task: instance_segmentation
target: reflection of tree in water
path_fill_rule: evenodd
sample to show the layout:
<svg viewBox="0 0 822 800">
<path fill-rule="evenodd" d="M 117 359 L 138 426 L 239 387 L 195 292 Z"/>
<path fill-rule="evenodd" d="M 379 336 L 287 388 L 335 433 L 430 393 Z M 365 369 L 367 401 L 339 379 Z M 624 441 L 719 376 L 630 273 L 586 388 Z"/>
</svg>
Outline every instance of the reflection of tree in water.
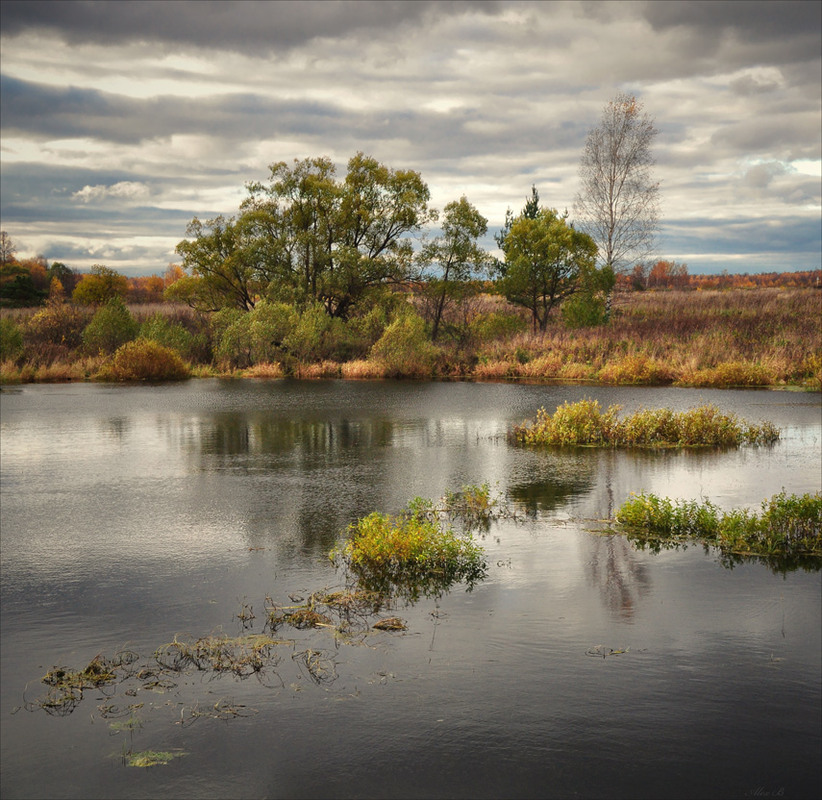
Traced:
<svg viewBox="0 0 822 800">
<path fill-rule="evenodd" d="M 375 467 L 374 456 L 364 457 L 362 453 L 374 450 L 383 454 L 393 438 L 394 427 L 390 419 L 346 420 L 275 418 L 270 416 L 226 413 L 203 418 L 181 433 L 196 471 L 230 473 L 244 479 L 233 487 L 246 501 L 243 526 L 252 547 L 269 547 L 274 542 L 288 554 L 305 553 L 325 554 L 351 521 L 373 510 Z M 390 473 L 383 478 L 390 482 Z"/>
<path fill-rule="evenodd" d="M 591 491 L 595 484 L 596 462 L 591 456 L 593 451 L 584 452 L 579 448 L 563 448 L 563 450 L 538 450 L 529 454 L 529 463 L 523 466 L 524 475 L 515 477 L 508 489 L 509 498 L 527 514 L 535 517 L 540 514 L 556 510 L 575 497 Z"/>
<path fill-rule="evenodd" d="M 622 620 L 632 620 L 638 602 L 650 590 L 650 579 L 645 564 L 638 562 L 636 552 L 626 537 L 619 535 L 593 535 L 585 540 L 589 555 L 586 564 L 589 576 L 600 592 L 601 598 L 612 614 Z M 614 511 L 614 478 L 619 462 L 611 452 L 603 452 L 601 471 L 602 476 L 600 488 L 604 492 L 608 518 L 612 518 Z"/>
<path fill-rule="evenodd" d="M 603 601 L 613 615 L 623 620 L 632 619 L 638 603 L 647 593 L 650 588 L 650 578 L 647 572 L 646 565 L 637 561 L 636 554 L 631 545 L 625 537 L 618 535 L 593 535 L 586 539 L 585 547 L 589 550 L 586 565 L 589 577 L 599 590 Z"/>
</svg>

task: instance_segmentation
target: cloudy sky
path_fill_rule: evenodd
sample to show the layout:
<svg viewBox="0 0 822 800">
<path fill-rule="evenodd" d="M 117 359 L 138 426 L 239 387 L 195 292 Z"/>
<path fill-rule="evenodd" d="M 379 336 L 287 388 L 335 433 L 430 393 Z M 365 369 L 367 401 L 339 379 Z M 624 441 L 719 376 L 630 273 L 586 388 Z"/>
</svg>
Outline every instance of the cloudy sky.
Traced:
<svg viewBox="0 0 822 800">
<path fill-rule="evenodd" d="M 164 272 L 191 218 L 235 214 L 248 181 L 266 179 L 270 163 L 317 156 L 330 156 L 343 176 L 348 158 L 359 150 L 390 166 L 419 170 L 438 209 L 465 194 L 497 230 L 508 206 L 518 212 L 534 184 L 545 206 L 572 210 L 584 140 L 608 101 L 621 90 L 637 95 L 659 130 L 654 146 L 664 214 L 657 255 L 685 262 L 692 273 L 819 269 L 822 156 L 822 5 L 817 0 L 754 2 L 388 2 L 184 2 L 48 2 L 3 0 L 0 10 L 0 120 L 2 140 L 0 222 L 25 256 L 39 254 L 83 270 L 98 262 L 131 275 Z"/>
</svg>

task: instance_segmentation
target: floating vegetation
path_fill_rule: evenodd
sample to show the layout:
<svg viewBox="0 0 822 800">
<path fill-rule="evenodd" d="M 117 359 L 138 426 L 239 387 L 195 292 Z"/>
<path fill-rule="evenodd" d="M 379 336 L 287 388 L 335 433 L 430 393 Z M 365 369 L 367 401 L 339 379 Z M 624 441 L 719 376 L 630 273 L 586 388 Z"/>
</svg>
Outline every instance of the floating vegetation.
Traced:
<svg viewBox="0 0 822 800">
<path fill-rule="evenodd" d="M 390 631 L 402 631 L 407 629 L 407 625 L 405 621 L 398 617 L 389 617 L 380 620 L 373 624 L 374 629 Z"/>
<path fill-rule="evenodd" d="M 313 682 L 319 685 L 332 683 L 338 676 L 336 669 L 336 661 L 327 655 L 325 651 L 316 651 L 312 649 L 308 649 L 293 654 L 292 659 L 298 662 Z"/>
<path fill-rule="evenodd" d="M 149 767 L 167 764 L 174 759 L 186 755 L 185 753 L 181 752 L 174 753 L 165 751 L 158 751 L 147 750 L 134 753 L 125 753 L 125 765 L 131 767 Z"/>
<path fill-rule="evenodd" d="M 715 405 L 705 405 L 682 412 L 675 412 L 670 409 L 641 409 L 622 419 L 618 418 L 620 406 L 612 405 L 602 412 L 599 402 L 594 400 L 584 400 L 574 403 L 565 403 L 558 407 L 553 415 L 549 415 L 544 408 L 538 410 L 536 420 L 514 427 L 514 437 L 519 443 L 530 444 L 641 447 L 736 447 L 744 444 L 757 445 L 771 444 L 779 439 L 779 428 L 767 421 L 757 424 L 749 423 L 731 414 L 722 414 Z"/>
<path fill-rule="evenodd" d="M 263 671 L 267 667 L 277 663 L 278 657 L 275 651 L 276 646 L 285 643 L 263 634 L 251 634 L 246 636 L 234 637 L 223 635 L 211 635 L 200 638 L 193 642 L 181 641 L 176 638 L 171 642 L 160 646 L 154 653 L 155 660 L 163 669 L 179 673 L 190 666 L 202 671 L 230 672 L 239 677 L 246 677 Z"/>
<path fill-rule="evenodd" d="M 110 660 L 99 654 L 82 670 L 74 670 L 60 666 L 55 666 L 42 677 L 41 682 L 49 687 L 46 694 L 31 703 L 24 701 L 24 708 L 41 708 L 52 715 L 61 716 L 70 714 L 83 698 L 83 691 L 90 688 L 99 689 L 116 681 L 126 675 L 130 674 L 130 667 L 139 657 L 131 651 L 121 651 Z"/>
<path fill-rule="evenodd" d="M 649 494 L 636 495 L 624 503 L 616 513 L 616 520 L 630 539 L 651 543 L 657 551 L 663 544 L 694 540 L 716 547 L 727 556 L 757 556 L 775 560 L 810 559 L 817 562 L 816 570 L 822 565 L 822 508 L 822 494 L 787 495 L 784 491 L 762 502 L 760 514 L 743 509 L 723 512 L 710 502 L 672 500 Z"/>
<path fill-rule="evenodd" d="M 621 655 L 629 652 L 630 648 L 613 649 L 604 645 L 597 645 L 586 650 L 586 656 L 606 658 L 610 656 Z"/>
<path fill-rule="evenodd" d="M 184 725 L 202 718 L 225 720 L 241 717 L 247 717 L 257 713 L 257 709 L 252 709 L 242 704 L 238 704 L 230 699 L 222 698 L 209 707 L 201 708 L 199 703 L 190 709 L 188 720 L 186 720 L 182 711 L 180 723 Z"/>
</svg>

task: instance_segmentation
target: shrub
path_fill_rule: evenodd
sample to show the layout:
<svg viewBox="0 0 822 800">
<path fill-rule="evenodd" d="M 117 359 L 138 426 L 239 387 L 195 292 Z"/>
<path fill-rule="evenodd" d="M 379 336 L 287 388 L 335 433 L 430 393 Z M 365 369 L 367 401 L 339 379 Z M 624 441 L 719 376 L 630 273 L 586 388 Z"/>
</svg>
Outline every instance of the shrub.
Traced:
<svg viewBox="0 0 822 800">
<path fill-rule="evenodd" d="M 486 566 L 482 549 L 469 534 L 462 536 L 421 514 L 408 514 L 396 516 L 374 512 L 352 524 L 349 529 L 349 539 L 342 548 L 331 552 L 331 560 L 340 560 L 352 570 L 363 588 L 385 594 L 397 594 L 413 600 L 421 596 L 439 595 L 456 582 L 466 580 L 470 586 L 484 577 Z"/>
<path fill-rule="evenodd" d="M 310 304 L 300 315 L 295 317 L 291 330 L 283 337 L 283 344 L 288 353 L 299 361 L 320 360 L 326 356 L 326 337 L 332 327 L 332 319 L 321 304 Z M 341 320 L 337 320 L 339 324 L 344 326 Z"/>
<path fill-rule="evenodd" d="M 385 330 L 383 334 L 371 349 L 370 354 L 372 358 L 384 365 L 387 376 L 404 376 L 423 377 L 431 375 L 437 354 L 437 348 L 429 341 L 425 331 L 423 320 L 415 312 L 406 312 L 393 321 Z"/>
<path fill-rule="evenodd" d="M 4 361 L 8 360 L 12 361 L 16 360 L 23 350 L 23 339 L 22 332 L 18 326 L 9 318 L 0 318 L 0 361 Z"/>
<path fill-rule="evenodd" d="M 24 342 L 36 347 L 46 344 L 60 345 L 68 349 L 78 348 L 83 342 L 83 332 L 90 319 L 90 314 L 69 303 L 59 302 L 50 302 L 47 306 L 41 309 L 30 318 L 23 328 Z"/>
<path fill-rule="evenodd" d="M 261 300 L 247 316 L 250 354 L 251 363 L 263 363 L 272 362 L 283 358 L 284 353 L 288 348 L 286 342 L 300 319 L 295 308 L 284 303 Z"/>
<path fill-rule="evenodd" d="M 112 357 L 101 369 L 97 376 L 98 380 L 125 381 L 137 381 L 150 380 L 155 381 L 184 379 L 190 375 L 189 367 L 183 362 L 177 352 L 154 341 L 146 339 L 138 339 L 120 346 Z"/>
<path fill-rule="evenodd" d="M 98 310 L 83 332 L 83 345 L 88 353 L 112 353 L 124 344 L 132 340 L 138 335 L 139 325 L 120 298 L 116 297 L 109 301 Z"/>
<path fill-rule="evenodd" d="M 193 334 L 181 324 L 173 322 L 166 316 L 160 313 L 155 313 L 140 325 L 139 337 L 145 339 L 153 341 L 175 351 L 183 358 L 190 358 L 195 344 Z"/>
<path fill-rule="evenodd" d="M 253 339 L 250 313 L 237 310 L 231 308 L 230 313 L 220 312 L 224 316 L 216 321 L 217 335 L 216 341 L 215 356 L 220 363 L 227 366 L 237 368 L 244 368 L 250 366 L 253 362 Z"/>
<path fill-rule="evenodd" d="M 496 312 L 478 314 L 469 324 L 469 333 L 472 339 L 480 343 L 502 339 L 509 338 L 517 334 L 523 333 L 530 327 L 528 321 L 519 316 Z"/>
<path fill-rule="evenodd" d="M 598 296 L 581 294 L 573 296 L 564 303 L 561 308 L 561 315 L 566 326 L 570 328 L 591 327 L 602 325 L 607 322 L 607 309 L 605 299 Z"/>
</svg>

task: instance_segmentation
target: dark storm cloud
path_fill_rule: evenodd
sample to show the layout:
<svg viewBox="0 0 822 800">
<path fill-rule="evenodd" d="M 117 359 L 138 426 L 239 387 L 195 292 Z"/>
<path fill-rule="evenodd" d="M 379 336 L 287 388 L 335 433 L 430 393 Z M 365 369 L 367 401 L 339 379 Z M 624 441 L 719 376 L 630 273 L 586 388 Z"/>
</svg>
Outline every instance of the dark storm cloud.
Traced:
<svg viewBox="0 0 822 800">
<path fill-rule="evenodd" d="M 119 42 L 163 42 L 174 45 L 230 49 L 245 53 L 249 50 L 262 51 L 294 47 L 318 37 L 341 37 L 356 31 L 372 29 L 390 29 L 417 23 L 427 14 L 458 14 L 471 7 L 486 13 L 494 13 L 498 4 L 494 2 L 436 2 L 432 0 L 405 2 L 378 0 L 360 2 L 326 1 L 263 2 L 238 0 L 205 2 L 194 0 L 128 0 L 88 2 L 69 0 L 4 0 L 2 4 L 2 33 L 11 36 L 34 30 L 51 32 L 73 43 L 115 44 Z"/>
<path fill-rule="evenodd" d="M 673 28 L 689 29 L 711 39 L 721 34 L 733 33 L 744 39 L 755 43 L 774 40 L 780 41 L 794 49 L 799 42 L 808 49 L 804 52 L 795 54 L 798 58 L 819 56 L 817 43 L 822 17 L 822 4 L 809 0 L 755 0 L 744 2 L 740 0 L 691 0 L 687 2 L 662 2 L 652 0 L 642 3 L 642 13 L 655 30 L 661 31 Z"/>
</svg>

